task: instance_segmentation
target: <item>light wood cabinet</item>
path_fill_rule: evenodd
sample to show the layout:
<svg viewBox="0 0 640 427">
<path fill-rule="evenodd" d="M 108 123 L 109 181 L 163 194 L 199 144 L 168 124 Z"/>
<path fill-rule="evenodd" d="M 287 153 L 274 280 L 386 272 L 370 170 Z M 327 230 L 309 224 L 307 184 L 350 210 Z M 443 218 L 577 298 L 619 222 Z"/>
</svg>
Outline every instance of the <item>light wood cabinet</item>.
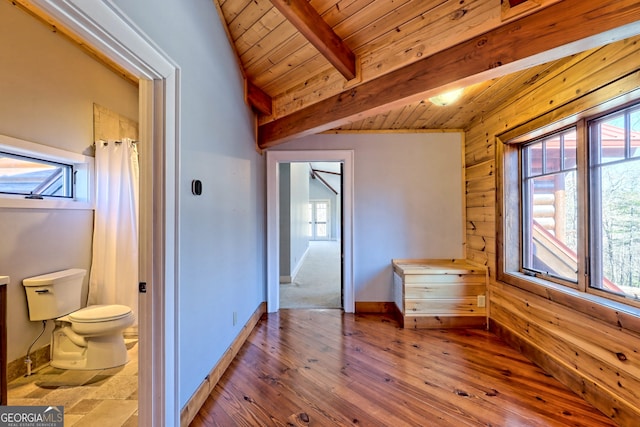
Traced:
<svg viewBox="0 0 640 427">
<path fill-rule="evenodd" d="M 406 328 L 485 328 L 487 324 L 486 294 L 488 275 L 486 268 L 470 264 L 466 260 L 454 259 L 416 259 L 410 260 L 392 259 L 394 277 L 393 282 L 394 300 L 402 326 Z"/>
</svg>

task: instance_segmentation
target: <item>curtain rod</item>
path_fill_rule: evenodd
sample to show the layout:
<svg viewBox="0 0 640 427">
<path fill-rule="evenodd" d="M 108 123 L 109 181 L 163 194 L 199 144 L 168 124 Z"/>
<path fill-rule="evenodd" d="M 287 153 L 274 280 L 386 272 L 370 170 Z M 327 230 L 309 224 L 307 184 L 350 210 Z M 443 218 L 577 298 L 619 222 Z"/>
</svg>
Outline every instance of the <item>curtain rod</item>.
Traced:
<svg viewBox="0 0 640 427">
<path fill-rule="evenodd" d="M 102 140 L 97 141 L 101 143 L 104 145 L 108 145 L 110 141 L 116 144 L 122 144 L 123 141 L 115 140 L 117 141 Z M 136 144 L 140 141 L 134 140 L 133 140 L 128 141 L 134 144 Z M 96 142 L 94 141 L 93 145 L 94 147 L 96 146 Z"/>
</svg>

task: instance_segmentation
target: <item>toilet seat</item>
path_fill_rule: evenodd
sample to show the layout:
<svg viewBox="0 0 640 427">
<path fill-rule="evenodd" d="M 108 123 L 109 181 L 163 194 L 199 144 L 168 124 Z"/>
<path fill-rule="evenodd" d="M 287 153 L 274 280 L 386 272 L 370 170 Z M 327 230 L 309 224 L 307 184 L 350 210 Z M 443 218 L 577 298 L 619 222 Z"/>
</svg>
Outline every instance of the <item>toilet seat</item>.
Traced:
<svg viewBox="0 0 640 427">
<path fill-rule="evenodd" d="M 71 313 L 67 316 L 70 321 L 74 323 L 94 323 L 118 320 L 126 317 L 131 314 L 131 308 L 123 305 L 114 304 L 112 305 L 94 305 L 86 307 Z"/>
</svg>

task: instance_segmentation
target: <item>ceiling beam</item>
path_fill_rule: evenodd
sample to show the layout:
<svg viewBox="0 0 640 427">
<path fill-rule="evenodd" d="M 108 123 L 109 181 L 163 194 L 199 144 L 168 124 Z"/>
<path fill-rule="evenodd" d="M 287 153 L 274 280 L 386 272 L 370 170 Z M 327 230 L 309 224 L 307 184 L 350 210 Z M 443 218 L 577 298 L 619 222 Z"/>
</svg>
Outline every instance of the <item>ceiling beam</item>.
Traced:
<svg viewBox="0 0 640 427">
<path fill-rule="evenodd" d="M 564 0 L 539 11 L 510 22 L 486 33 L 415 62 L 407 66 L 356 86 L 290 114 L 259 126 L 258 133 L 258 145 L 263 149 L 275 146 L 294 138 L 317 133 L 435 95 L 437 91 L 465 86 L 505 75 L 635 35 L 640 34 L 640 3 L 636 0 L 604 0 L 600 1 Z"/>
<path fill-rule="evenodd" d="M 336 195 L 338 194 L 338 191 L 333 188 L 320 174 L 321 171 L 316 170 L 312 168 L 311 170 L 312 172 L 312 176 L 315 180 L 316 178 L 319 180 L 331 191 Z"/>
<path fill-rule="evenodd" d="M 298 31 L 348 80 L 353 80 L 356 76 L 356 60 L 355 55 L 351 50 L 344 42 L 323 19 L 311 5 L 308 0 L 271 0 L 271 2 Z"/>
<path fill-rule="evenodd" d="M 249 80 L 245 78 L 245 94 L 246 102 L 259 112 L 263 114 L 268 116 L 272 114 L 272 98 Z"/>
</svg>

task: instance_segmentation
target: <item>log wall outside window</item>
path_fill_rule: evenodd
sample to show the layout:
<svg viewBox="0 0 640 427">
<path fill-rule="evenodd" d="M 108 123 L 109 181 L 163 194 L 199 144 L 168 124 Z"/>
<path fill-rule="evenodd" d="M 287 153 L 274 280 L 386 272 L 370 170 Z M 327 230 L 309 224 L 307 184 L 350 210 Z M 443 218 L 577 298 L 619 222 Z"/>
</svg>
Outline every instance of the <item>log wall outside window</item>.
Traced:
<svg viewBox="0 0 640 427">
<path fill-rule="evenodd" d="M 560 69 L 547 69 L 534 80 L 526 83 L 526 89 L 518 90 L 502 109 L 486 112 L 467 129 L 465 146 L 466 181 L 467 259 L 489 267 L 489 326 L 540 366 L 621 425 L 637 425 L 640 415 L 640 310 L 636 307 L 625 307 L 570 290 L 531 286 L 525 290 L 513 283 L 498 282 L 497 277 L 497 244 L 501 243 L 496 211 L 500 191 L 496 155 L 499 150 L 497 136 L 507 134 L 514 138 L 518 132 L 510 131 L 519 127 L 519 132 L 530 131 L 597 106 L 615 97 L 627 101 L 639 98 L 640 66 L 637 60 L 640 48 L 636 38 L 577 55 Z M 505 257 L 518 255 L 505 252 Z"/>
</svg>

